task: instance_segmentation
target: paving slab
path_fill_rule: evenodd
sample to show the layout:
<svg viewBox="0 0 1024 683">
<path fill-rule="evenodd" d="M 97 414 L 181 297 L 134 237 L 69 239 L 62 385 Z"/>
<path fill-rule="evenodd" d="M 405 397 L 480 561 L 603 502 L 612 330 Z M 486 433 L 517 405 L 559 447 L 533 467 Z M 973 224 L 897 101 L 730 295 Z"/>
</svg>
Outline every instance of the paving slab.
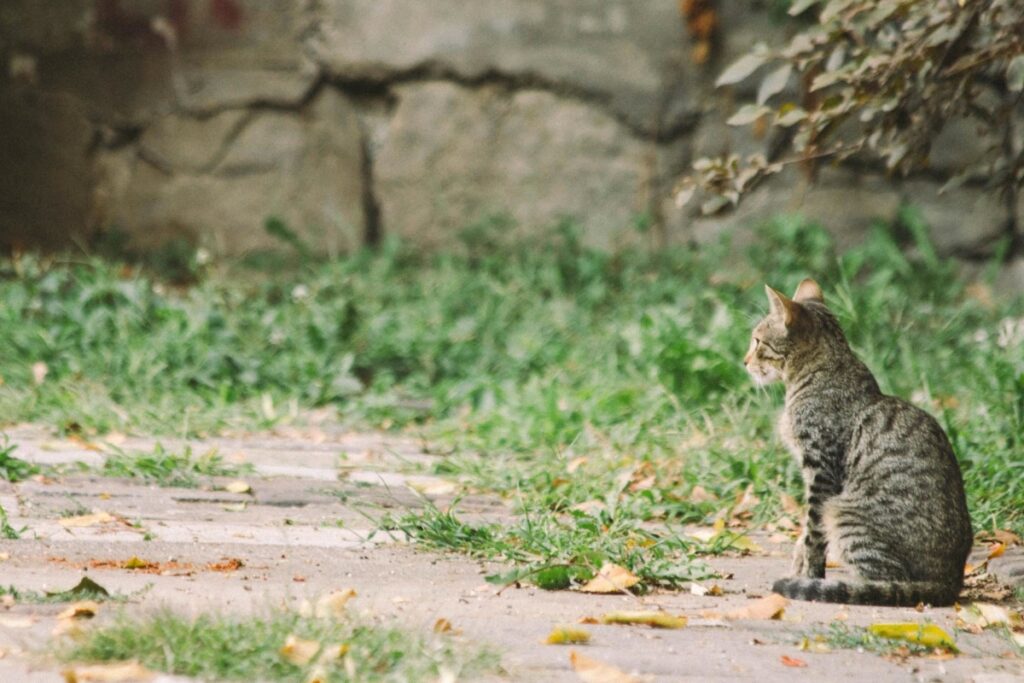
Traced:
<svg viewBox="0 0 1024 683">
<path fill-rule="evenodd" d="M 324 429 L 317 432 L 244 435 L 189 443 L 161 440 L 166 451 L 189 445 L 195 454 L 214 448 L 228 460 L 252 464 L 256 470 L 243 478 L 253 487 L 250 495 L 219 490 L 228 480 L 213 478 L 199 488 L 161 488 L 135 479 L 115 479 L 80 470 L 59 477 L 0 484 L 0 500 L 15 527 L 25 529 L 19 540 L 0 540 L 0 584 L 27 590 L 67 590 L 86 575 L 112 591 L 130 596 L 123 609 L 141 613 L 166 605 L 189 614 L 209 610 L 246 614 L 349 587 L 359 592 L 352 608 L 396 621 L 408 628 L 428 631 L 439 617 L 450 620 L 467 642 L 488 644 L 501 653 L 507 681 L 572 681 L 568 648 L 541 644 L 552 627 L 614 610 L 662 609 L 691 616 L 690 625 L 677 631 L 587 624 L 593 641 L 578 649 L 587 656 L 660 681 L 968 681 L 990 683 L 1024 679 L 1024 663 L 1006 639 L 995 632 L 957 633 L 955 610 L 869 607 L 790 602 L 781 621 L 727 621 L 700 615 L 703 610 L 725 612 L 766 594 L 772 579 L 786 572 L 790 547 L 764 535 L 755 538 L 767 552 L 754 556 L 715 557 L 707 560 L 721 575 L 722 597 L 663 591 L 641 596 L 548 592 L 530 587 L 500 589 L 483 578 L 501 567 L 460 557 L 418 551 L 397 534 L 378 531 L 377 519 L 422 505 L 425 497 L 448 502 L 454 489 L 430 473 L 438 458 L 420 440 Z M 963 653 L 954 659 L 917 657 L 901 660 L 853 650 L 801 651 L 800 641 L 838 619 L 850 625 L 929 620 L 955 634 Z M 16 604 L 0 614 L 0 681 L 61 682 L 60 667 L 37 653 L 50 639 L 60 606 Z M 19 458 L 51 464 L 101 463 L 110 445 L 58 438 L 38 427 L 24 426 L 7 430 Z M 511 513 L 500 499 L 477 496 L 467 506 L 482 518 L 499 519 Z M 112 519 L 86 526 L 68 526 L 68 517 L 95 511 L 108 512 Z M 125 437 L 115 447 L 126 452 L 152 450 L 155 440 Z M 151 564 L 149 569 L 122 569 L 118 565 L 133 556 Z M 1012 549 L 1001 562 L 1016 568 L 1018 550 Z M 786 666 L 783 656 L 802 660 L 806 667 Z"/>
</svg>

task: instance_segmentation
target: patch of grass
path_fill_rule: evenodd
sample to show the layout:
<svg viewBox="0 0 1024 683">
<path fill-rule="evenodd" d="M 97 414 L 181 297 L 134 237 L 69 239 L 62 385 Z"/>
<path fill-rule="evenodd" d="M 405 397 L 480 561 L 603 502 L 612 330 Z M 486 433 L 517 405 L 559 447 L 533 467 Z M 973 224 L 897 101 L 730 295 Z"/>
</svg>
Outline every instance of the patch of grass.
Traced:
<svg viewBox="0 0 1024 683">
<path fill-rule="evenodd" d="M 264 616 L 238 617 L 203 614 L 189 619 L 166 609 L 141 618 L 120 615 L 113 623 L 89 630 L 81 640 L 67 642 L 56 651 L 59 658 L 68 662 L 112 662 L 135 659 L 151 670 L 209 680 L 242 681 L 305 682 L 319 668 L 323 681 L 388 681 L 435 680 L 450 672 L 460 679 L 498 670 L 497 658 L 491 653 L 459 645 L 444 635 L 422 635 L 400 628 L 347 618 L 342 620 L 305 618 L 292 611 L 275 611 Z M 292 664 L 279 653 L 290 635 L 323 645 L 324 660 L 318 655 L 307 665 Z M 327 656 L 327 650 L 346 653 L 339 657 Z"/>
<path fill-rule="evenodd" d="M 0 443 L 0 479 L 14 483 L 26 479 L 39 473 L 41 469 L 38 465 L 18 458 L 13 455 L 17 445 L 10 443 L 8 435 L 4 434 L 2 443 Z"/>
<path fill-rule="evenodd" d="M 80 582 L 70 589 L 63 591 L 39 591 L 19 589 L 12 585 L 4 586 L 0 585 L 0 597 L 9 596 L 17 603 L 30 604 L 41 604 L 62 603 L 81 600 L 92 600 L 100 602 L 108 602 L 121 603 L 126 602 L 148 591 L 151 585 L 131 594 L 111 593 L 105 588 L 85 576 Z"/>
<path fill-rule="evenodd" d="M 309 264 L 263 277 L 215 272 L 188 289 L 175 289 L 136 270 L 97 260 L 67 265 L 30 257 L 0 263 L 0 349 L 0 416 L 13 421 L 43 421 L 62 429 L 138 431 L 191 436 L 233 428 L 253 429 L 301 419 L 308 408 L 331 407 L 351 427 L 415 431 L 445 448 L 435 473 L 457 477 L 471 489 L 505 495 L 550 549 L 516 557 L 515 542 L 496 529 L 497 541 L 472 536 L 469 543 L 510 545 L 491 554 L 529 569 L 537 562 L 576 562 L 575 546 L 593 542 L 618 564 L 628 564 L 634 528 L 661 534 L 667 526 L 730 517 L 740 498 L 756 501 L 746 512 L 752 525 L 779 518 L 781 493 L 800 495 L 799 471 L 773 434 L 782 395 L 779 386 L 758 391 L 745 375 L 741 362 L 753 325 L 766 311 L 763 282 L 789 293 L 804 276 L 817 278 L 856 350 L 876 374 L 882 387 L 931 411 L 947 429 L 962 465 L 976 529 L 1024 527 L 1024 299 L 997 299 L 984 277 L 971 288 L 956 278 L 956 264 L 935 254 L 919 215 L 908 208 L 894 225 L 878 225 L 861 245 L 840 254 L 825 230 L 793 217 L 764 224 L 754 245 L 743 250 L 727 244 L 607 253 L 586 248 L 570 223 L 528 244 L 511 242 L 506 220 L 482 221 L 466 230 L 457 249 L 433 255 L 393 242 L 334 262 Z M 573 514 L 597 503 L 616 511 L 617 537 L 585 530 L 593 516 Z M 41 361 L 50 370 L 41 385 L 33 381 L 31 367 Z M 418 526 L 426 529 L 438 522 L 428 508 Z M 689 558 L 703 549 L 676 547 Z M 418 522 L 409 516 L 401 524 L 415 531 Z M 126 465 L 126 477 L 147 473 Z"/>
<path fill-rule="evenodd" d="M 882 637 L 874 634 L 864 628 L 850 625 L 840 622 L 831 622 L 827 630 L 814 632 L 806 637 L 815 641 L 824 643 L 832 649 L 852 649 L 863 652 L 870 652 L 883 655 L 926 655 L 934 652 L 934 648 L 908 641 Z"/>
<path fill-rule="evenodd" d="M 17 530 L 12 524 L 11 526 L 6 510 L 0 505 L 0 537 L 9 540 L 15 540 L 20 539 L 21 533 L 25 531 L 26 527 Z"/>
<path fill-rule="evenodd" d="M 190 488 L 198 486 L 203 478 L 222 476 L 227 477 L 236 477 L 252 471 L 250 467 L 228 463 L 214 450 L 198 455 L 192 453 L 191 447 L 186 446 L 181 453 L 168 451 L 158 442 L 151 453 L 127 453 L 119 450 L 107 456 L 100 471 L 104 476 L 141 479 L 161 486 Z"/>
<path fill-rule="evenodd" d="M 513 525 L 492 523 L 471 524 L 459 519 L 453 508 L 443 511 L 429 503 L 422 512 L 409 513 L 396 520 L 385 522 L 386 526 L 399 530 L 425 547 L 460 552 L 479 558 L 507 562 L 517 565 L 515 569 L 486 577 L 489 582 L 505 584 L 517 581 L 529 581 L 544 589 L 562 589 L 590 580 L 605 563 L 612 562 L 629 569 L 642 580 L 641 590 L 655 586 L 678 587 L 687 581 L 700 580 L 715 575 L 711 567 L 692 557 L 698 544 L 672 529 L 646 527 L 642 521 L 644 514 L 615 505 L 592 513 L 579 510 L 570 510 L 560 515 L 523 513 Z"/>
</svg>

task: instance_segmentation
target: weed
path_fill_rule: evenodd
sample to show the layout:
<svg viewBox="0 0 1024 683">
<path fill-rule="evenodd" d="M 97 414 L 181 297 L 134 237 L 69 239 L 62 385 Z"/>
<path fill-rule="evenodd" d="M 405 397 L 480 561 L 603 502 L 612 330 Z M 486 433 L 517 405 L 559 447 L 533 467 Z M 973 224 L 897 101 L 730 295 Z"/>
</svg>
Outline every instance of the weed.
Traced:
<svg viewBox="0 0 1024 683">
<path fill-rule="evenodd" d="M 18 540 L 27 527 L 17 529 L 11 525 L 6 511 L 2 505 L 0 505 L 0 536 L 9 540 Z"/>
<path fill-rule="evenodd" d="M 63 591 L 39 591 L 19 589 L 12 585 L 4 587 L 0 584 L 0 597 L 9 596 L 17 603 L 28 604 L 39 604 L 62 603 L 80 600 L 92 600 L 103 602 L 123 603 L 140 596 L 151 588 L 151 584 L 130 594 L 112 593 L 87 577 L 83 577 L 80 582 L 70 589 Z"/>
<path fill-rule="evenodd" d="M 292 611 L 275 611 L 263 616 L 236 617 L 202 614 L 189 619 L 164 609 L 140 619 L 121 614 L 112 624 L 89 630 L 82 639 L 66 642 L 56 651 L 60 659 L 71 662 L 107 662 L 135 660 L 152 670 L 207 680 L 296 682 L 310 680 L 317 669 L 323 681 L 401 681 L 467 677 L 497 669 L 495 657 L 488 652 L 459 648 L 448 637 L 419 635 L 399 628 L 348 618 L 339 620 L 304 618 Z M 323 650 L 307 665 L 292 663 L 280 653 L 290 635 L 321 644 Z"/>
<path fill-rule="evenodd" d="M 235 477 L 252 470 L 244 466 L 227 463 L 213 449 L 201 455 L 194 455 L 188 445 L 181 453 L 169 452 L 158 442 L 151 453 L 128 453 L 118 450 L 107 456 L 101 469 L 102 475 L 114 477 L 135 478 L 169 487 L 197 487 L 202 477 L 226 476 Z"/>
<path fill-rule="evenodd" d="M 465 553 L 475 557 L 515 563 L 516 569 L 487 577 L 489 581 L 503 584 L 526 579 L 545 589 L 562 589 L 591 579 L 605 563 L 614 562 L 634 572 L 642 581 L 641 589 L 657 586 L 676 587 L 687 581 L 703 579 L 715 575 L 709 566 L 691 557 L 697 544 L 670 530 L 647 528 L 643 525 L 642 516 L 629 509 L 603 509 L 592 513 L 572 509 L 561 515 L 524 513 L 513 525 L 489 524 L 470 524 L 458 519 L 453 507 L 444 512 L 428 503 L 422 512 L 410 513 L 386 524 L 427 547 Z"/>
<path fill-rule="evenodd" d="M 883 655 L 925 655 L 933 652 L 934 648 L 910 641 L 887 638 L 873 634 L 865 628 L 850 625 L 840 622 L 831 622 L 826 631 L 819 631 L 809 634 L 807 638 L 817 642 L 823 642 L 832 649 L 852 649 L 862 652 L 871 652 Z"/>
<path fill-rule="evenodd" d="M 0 445 L 0 479 L 14 483 L 28 478 L 40 472 L 40 467 L 33 463 L 22 460 L 13 456 L 16 445 L 11 443 L 8 436 L 4 433 L 3 441 Z"/>
</svg>

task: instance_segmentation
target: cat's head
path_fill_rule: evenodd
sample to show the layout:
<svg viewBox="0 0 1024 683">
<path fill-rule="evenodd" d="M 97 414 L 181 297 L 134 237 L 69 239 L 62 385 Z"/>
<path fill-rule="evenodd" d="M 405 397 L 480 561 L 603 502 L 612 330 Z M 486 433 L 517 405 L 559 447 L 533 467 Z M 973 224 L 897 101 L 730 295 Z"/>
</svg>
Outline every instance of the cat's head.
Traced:
<svg viewBox="0 0 1024 683">
<path fill-rule="evenodd" d="M 786 374 L 787 362 L 820 343 L 821 313 L 825 313 L 822 290 L 814 280 L 806 279 L 800 283 L 792 299 L 765 285 L 771 311 L 754 328 L 750 344 L 744 359 L 744 365 L 755 382 L 760 386 L 783 380 Z"/>
</svg>

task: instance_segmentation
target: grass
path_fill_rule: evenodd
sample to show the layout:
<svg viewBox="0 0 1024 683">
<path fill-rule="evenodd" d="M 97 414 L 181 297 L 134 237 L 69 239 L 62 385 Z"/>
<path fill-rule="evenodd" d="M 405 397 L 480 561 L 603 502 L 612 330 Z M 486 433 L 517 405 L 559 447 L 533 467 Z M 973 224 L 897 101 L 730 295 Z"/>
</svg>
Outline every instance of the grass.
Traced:
<svg viewBox="0 0 1024 683">
<path fill-rule="evenodd" d="M 11 443 L 5 433 L 0 444 L 0 479 L 13 483 L 24 480 L 41 472 L 41 468 L 33 463 L 19 459 L 13 455 L 16 445 Z"/>
<path fill-rule="evenodd" d="M 66 662 L 91 663 L 135 660 L 151 670 L 206 680 L 240 681 L 306 682 L 319 672 L 322 681 L 381 681 L 444 680 L 444 672 L 453 672 L 452 680 L 498 669 L 495 656 L 487 652 L 459 646 L 447 635 L 421 635 L 408 630 L 354 619 L 317 619 L 282 610 L 255 617 L 230 617 L 204 613 L 189 619 L 166 609 L 138 619 L 121 614 L 113 623 L 88 630 L 81 640 L 68 641 L 58 649 L 57 656 Z M 322 651 L 306 664 L 295 663 L 282 656 L 281 650 L 290 635 L 322 645 Z"/>
<path fill-rule="evenodd" d="M 0 597 L 8 596 L 17 603 L 28 604 L 40 604 L 63 603 L 82 600 L 93 600 L 99 602 L 114 602 L 123 603 L 148 591 L 149 587 L 143 589 L 132 594 L 112 593 L 87 577 L 83 577 L 74 587 L 63 591 L 39 591 L 20 589 L 12 585 L 4 586 L 0 585 Z"/>
<path fill-rule="evenodd" d="M 806 637 L 810 642 L 823 643 L 831 649 L 851 649 L 863 652 L 870 652 L 882 655 L 927 655 L 934 652 L 935 648 L 906 640 L 886 638 L 872 633 L 864 628 L 850 625 L 840 622 L 833 622 L 828 625 L 827 630 L 815 632 Z"/>
<path fill-rule="evenodd" d="M 604 558 L 648 571 L 645 583 L 671 585 L 700 566 L 693 557 L 707 549 L 668 539 L 667 526 L 732 518 L 742 498 L 752 525 L 779 518 L 781 494 L 800 495 L 799 472 L 773 435 L 781 388 L 757 391 L 740 364 L 754 323 L 767 309 L 762 283 L 790 292 L 804 276 L 818 279 L 854 346 L 887 391 L 908 398 L 935 414 L 949 433 L 963 467 L 975 528 L 1024 530 L 1024 302 L 993 297 L 985 279 L 970 288 L 957 278 L 955 265 L 935 255 L 919 217 L 908 209 L 896 225 L 876 227 L 865 243 L 839 254 L 825 231 L 794 218 L 770 221 L 749 248 L 721 245 L 603 253 L 585 248 L 569 225 L 561 225 L 545 242 L 510 244 L 503 221 L 484 222 L 467 231 L 458 249 L 427 255 L 393 243 L 334 262 L 309 264 L 270 276 L 215 272 L 186 290 L 155 281 L 136 269 L 93 259 L 72 263 L 26 257 L 0 263 L 0 349 L 0 413 L 6 420 L 46 422 L 60 431 L 134 431 L 187 437 L 301 421 L 307 409 L 329 407 L 350 427 L 413 430 L 445 448 L 434 473 L 457 478 L 470 490 L 497 492 L 524 514 L 513 530 L 496 529 L 431 509 L 393 521 L 426 544 L 485 553 L 529 571 L 568 564 L 571 577 L 584 576 L 597 560 L 582 550 L 596 546 Z M 651 542 L 665 557 L 647 564 L 639 548 Z M 42 382 L 32 379 L 36 362 L 49 369 Z"/>
<path fill-rule="evenodd" d="M 117 450 L 107 455 L 100 471 L 104 476 L 139 479 L 143 481 L 154 483 L 160 486 L 193 488 L 198 486 L 203 478 L 219 476 L 226 477 L 237 477 L 252 471 L 251 467 L 227 463 L 213 450 L 200 455 L 193 454 L 191 448 L 187 446 L 180 453 L 167 450 L 158 442 L 150 453 L 142 452 L 129 453 Z"/>
</svg>

